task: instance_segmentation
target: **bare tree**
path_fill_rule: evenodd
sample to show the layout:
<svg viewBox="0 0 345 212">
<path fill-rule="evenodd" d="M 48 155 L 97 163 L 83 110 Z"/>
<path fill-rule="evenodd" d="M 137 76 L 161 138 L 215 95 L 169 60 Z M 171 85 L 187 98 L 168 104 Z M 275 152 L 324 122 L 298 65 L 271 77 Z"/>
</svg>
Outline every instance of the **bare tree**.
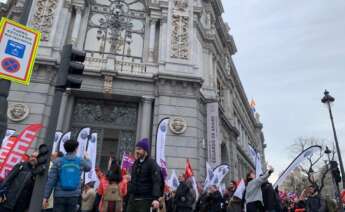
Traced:
<svg viewBox="0 0 345 212">
<path fill-rule="evenodd" d="M 308 156 L 306 161 L 301 164 L 299 168 L 303 172 L 309 183 L 311 185 L 321 194 L 323 187 L 324 189 L 325 181 L 326 177 L 330 170 L 330 168 L 327 156 L 324 151 L 328 142 L 324 139 L 317 138 L 313 137 L 300 137 L 296 139 L 293 145 L 290 146 L 290 152 L 295 155 L 296 155 L 313 145 L 318 145 L 322 148 L 320 152 Z M 331 160 L 335 159 L 334 158 L 335 152 L 333 146 L 331 156 Z"/>
</svg>

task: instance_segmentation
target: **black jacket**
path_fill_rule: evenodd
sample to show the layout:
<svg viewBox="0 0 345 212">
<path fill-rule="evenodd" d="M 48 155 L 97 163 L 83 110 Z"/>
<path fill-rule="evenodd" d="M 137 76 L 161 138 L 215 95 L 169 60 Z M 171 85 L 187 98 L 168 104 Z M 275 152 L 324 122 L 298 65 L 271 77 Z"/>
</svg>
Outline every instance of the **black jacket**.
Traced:
<svg viewBox="0 0 345 212">
<path fill-rule="evenodd" d="M 182 208 L 186 209 L 190 209 L 190 211 L 192 210 L 195 200 L 195 193 L 191 185 L 187 182 L 181 182 L 177 189 L 175 197 L 175 198 L 176 211 L 180 211 L 177 209 L 182 209 Z"/>
<path fill-rule="evenodd" d="M 22 162 L 14 166 L 12 170 L 6 178 L 1 185 L 1 188 L 4 188 L 6 194 L 7 200 L 4 204 L 1 205 L 2 207 L 16 211 L 23 211 L 29 207 L 31 196 L 33 189 L 35 180 L 32 167 L 30 163 L 26 162 Z"/>
<path fill-rule="evenodd" d="M 156 162 L 152 159 L 148 157 L 142 162 L 136 160 L 133 166 L 131 176 L 131 182 L 129 183 L 128 192 L 129 195 L 134 198 L 139 198 L 156 200 L 163 195 L 163 191 L 164 187 L 162 176 L 160 169 Z"/>
<path fill-rule="evenodd" d="M 261 186 L 263 198 L 264 206 L 265 211 L 271 211 L 276 210 L 278 209 L 280 205 L 280 201 L 278 196 L 271 183 L 267 182 L 263 184 Z"/>
<path fill-rule="evenodd" d="M 204 193 L 199 199 L 196 207 L 195 212 L 221 212 L 221 208 L 222 198 L 221 193 L 218 191 L 217 191 L 213 193 Z"/>
</svg>

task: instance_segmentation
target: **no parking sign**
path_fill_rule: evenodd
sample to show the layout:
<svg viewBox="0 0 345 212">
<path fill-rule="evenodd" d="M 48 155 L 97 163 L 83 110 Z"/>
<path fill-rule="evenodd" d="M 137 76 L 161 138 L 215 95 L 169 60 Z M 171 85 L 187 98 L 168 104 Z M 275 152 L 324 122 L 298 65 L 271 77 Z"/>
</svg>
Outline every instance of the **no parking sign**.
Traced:
<svg viewBox="0 0 345 212">
<path fill-rule="evenodd" d="M 6 18 L 2 18 L 0 24 L 0 78 L 6 79 L 12 81 L 26 85 L 28 85 L 30 81 L 32 71 L 41 35 L 42 34 L 38 31 L 20 24 L 14 21 L 10 20 Z"/>
</svg>

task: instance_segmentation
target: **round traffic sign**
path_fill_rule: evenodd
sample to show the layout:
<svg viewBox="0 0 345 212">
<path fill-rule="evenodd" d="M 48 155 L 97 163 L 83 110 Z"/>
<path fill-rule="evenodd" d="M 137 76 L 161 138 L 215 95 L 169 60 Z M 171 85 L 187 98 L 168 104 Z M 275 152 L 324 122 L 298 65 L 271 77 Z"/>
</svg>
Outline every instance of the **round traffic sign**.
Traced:
<svg viewBox="0 0 345 212">
<path fill-rule="evenodd" d="M 5 71 L 10 73 L 14 73 L 20 70 L 20 65 L 19 61 L 11 57 L 8 57 L 4 58 L 1 62 L 1 66 Z"/>
</svg>

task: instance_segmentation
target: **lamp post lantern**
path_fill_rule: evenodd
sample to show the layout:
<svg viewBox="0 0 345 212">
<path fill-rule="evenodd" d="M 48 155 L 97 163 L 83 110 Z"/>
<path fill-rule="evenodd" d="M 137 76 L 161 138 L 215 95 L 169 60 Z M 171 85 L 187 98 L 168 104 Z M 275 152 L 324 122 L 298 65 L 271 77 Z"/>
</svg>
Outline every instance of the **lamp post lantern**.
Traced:
<svg viewBox="0 0 345 212">
<path fill-rule="evenodd" d="M 343 163 L 340 149 L 336 132 L 333 116 L 331 108 L 331 103 L 335 101 L 335 98 L 330 95 L 329 92 L 330 91 L 325 90 L 324 95 L 324 96 L 321 100 L 322 103 L 326 104 L 328 108 L 331 121 L 334 137 L 335 142 L 336 146 L 337 153 L 340 166 L 341 173 L 342 177 L 342 184 L 344 190 L 345 188 L 345 175 Z"/>
</svg>

